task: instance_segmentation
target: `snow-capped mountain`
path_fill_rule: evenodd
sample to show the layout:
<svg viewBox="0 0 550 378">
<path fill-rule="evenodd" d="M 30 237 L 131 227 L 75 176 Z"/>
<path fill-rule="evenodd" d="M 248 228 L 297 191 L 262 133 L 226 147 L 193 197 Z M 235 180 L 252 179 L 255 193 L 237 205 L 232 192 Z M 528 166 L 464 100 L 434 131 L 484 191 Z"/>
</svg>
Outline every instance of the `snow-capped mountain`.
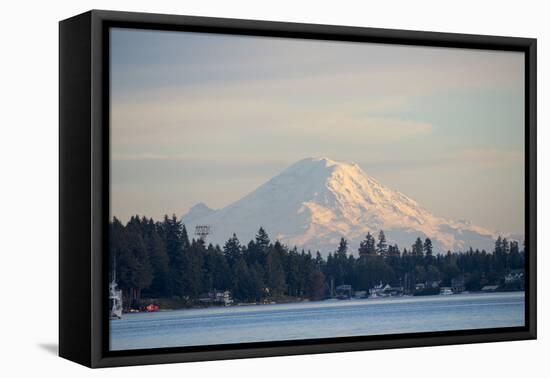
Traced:
<svg viewBox="0 0 550 378">
<path fill-rule="evenodd" d="M 191 234 L 196 225 L 210 225 L 213 231 L 206 241 L 222 245 L 234 232 L 244 244 L 252 239 L 261 225 L 273 240 L 277 239 L 286 244 L 314 252 L 318 250 L 325 254 L 335 250 L 342 236 L 349 241 L 350 251 L 356 251 L 359 244 L 369 230 L 375 237 L 382 228 L 389 242 L 398 244 L 400 248 L 409 248 L 417 237 L 431 237 L 436 252 L 445 252 L 449 250 L 464 250 L 470 247 L 492 251 L 496 235 L 492 231 L 464 222 L 451 221 L 434 215 L 404 194 L 386 187 L 365 173 L 357 164 L 337 162 L 326 158 L 308 158 L 297 162 L 243 198 L 219 210 L 212 210 L 202 203 L 193 206 L 182 220 Z"/>
</svg>

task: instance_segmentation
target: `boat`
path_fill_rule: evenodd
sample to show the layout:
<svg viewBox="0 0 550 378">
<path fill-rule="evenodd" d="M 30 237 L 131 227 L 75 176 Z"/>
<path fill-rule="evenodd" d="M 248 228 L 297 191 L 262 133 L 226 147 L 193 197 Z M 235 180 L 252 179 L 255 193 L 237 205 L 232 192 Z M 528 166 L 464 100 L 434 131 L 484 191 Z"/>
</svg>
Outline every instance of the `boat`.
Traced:
<svg viewBox="0 0 550 378">
<path fill-rule="evenodd" d="M 110 284 L 109 303 L 110 301 L 110 319 L 122 319 L 122 290 L 118 289 L 115 281 L 112 281 Z"/>
<path fill-rule="evenodd" d="M 452 295 L 454 294 L 451 289 L 447 287 L 442 287 L 440 291 L 440 295 Z"/>
<path fill-rule="evenodd" d="M 146 312 L 156 312 L 160 310 L 160 306 L 156 304 L 150 304 L 146 306 L 145 309 Z"/>
<path fill-rule="evenodd" d="M 110 313 L 109 317 L 113 320 L 120 319 L 122 318 L 122 290 L 118 289 L 118 286 L 116 280 L 116 265 L 114 265 L 113 278 L 109 286 L 109 309 Z"/>
</svg>

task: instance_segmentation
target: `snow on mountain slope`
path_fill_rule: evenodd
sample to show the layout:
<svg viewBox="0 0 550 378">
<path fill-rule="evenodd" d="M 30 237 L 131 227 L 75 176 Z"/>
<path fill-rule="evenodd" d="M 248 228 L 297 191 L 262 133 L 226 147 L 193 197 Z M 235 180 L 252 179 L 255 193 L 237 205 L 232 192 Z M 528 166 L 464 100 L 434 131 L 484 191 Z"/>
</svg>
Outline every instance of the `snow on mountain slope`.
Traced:
<svg viewBox="0 0 550 378">
<path fill-rule="evenodd" d="M 417 237 L 432 239 L 436 252 L 444 252 L 448 250 L 464 250 L 470 247 L 491 251 L 496 236 L 493 232 L 466 222 L 455 222 L 435 216 L 405 195 L 384 186 L 369 176 L 356 164 L 336 162 L 326 158 L 308 158 L 297 162 L 243 198 L 219 210 L 214 210 L 201 203 L 194 207 L 181 219 L 191 233 L 197 224 L 207 224 L 212 226 L 212 232 L 207 241 L 221 245 L 234 233 L 245 243 L 252 239 L 261 225 L 273 240 L 277 239 L 291 246 L 327 253 L 335 250 L 341 237 L 345 237 L 350 242 L 350 250 L 355 251 L 367 232 L 377 235 L 383 229 L 390 243 L 409 248 Z"/>
</svg>

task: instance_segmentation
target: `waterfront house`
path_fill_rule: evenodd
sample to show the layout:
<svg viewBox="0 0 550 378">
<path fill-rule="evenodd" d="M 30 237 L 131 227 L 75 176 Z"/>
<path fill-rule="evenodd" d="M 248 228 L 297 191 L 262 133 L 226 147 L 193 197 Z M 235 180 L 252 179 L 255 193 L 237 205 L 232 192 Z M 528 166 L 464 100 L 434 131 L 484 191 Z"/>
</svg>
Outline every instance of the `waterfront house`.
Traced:
<svg viewBox="0 0 550 378">
<path fill-rule="evenodd" d="M 339 299 L 349 299 L 351 298 L 353 293 L 352 288 L 352 286 L 347 284 L 343 284 L 336 287 L 336 297 Z"/>
<path fill-rule="evenodd" d="M 523 271 L 518 269 L 519 270 L 513 270 L 509 273 L 505 275 L 504 279 L 506 284 L 509 284 L 523 281 L 524 275 Z"/>
<path fill-rule="evenodd" d="M 440 282 L 442 281 L 427 281 L 423 283 L 418 283 L 415 285 L 415 289 L 413 293 L 413 295 L 435 295 L 440 293 Z"/>
<path fill-rule="evenodd" d="M 398 296 L 403 295 L 403 287 L 399 286 L 394 287 L 388 284 L 383 284 L 381 281 L 380 283 L 369 290 L 371 297 L 379 297 Z"/>
<path fill-rule="evenodd" d="M 226 290 L 222 291 L 218 290 L 214 290 L 204 294 L 199 295 L 199 302 L 206 304 L 222 304 L 225 306 L 230 306 L 233 302 L 230 291 Z"/>
<path fill-rule="evenodd" d="M 418 291 L 424 290 L 426 287 L 425 283 L 417 283 L 415 286 L 415 290 Z"/>
<path fill-rule="evenodd" d="M 441 281 L 437 280 L 433 280 L 435 281 L 426 281 L 425 285 L 427 285 L 424 287 L 434 289 L 438 289 L 440 286 Z"/>
</svg>

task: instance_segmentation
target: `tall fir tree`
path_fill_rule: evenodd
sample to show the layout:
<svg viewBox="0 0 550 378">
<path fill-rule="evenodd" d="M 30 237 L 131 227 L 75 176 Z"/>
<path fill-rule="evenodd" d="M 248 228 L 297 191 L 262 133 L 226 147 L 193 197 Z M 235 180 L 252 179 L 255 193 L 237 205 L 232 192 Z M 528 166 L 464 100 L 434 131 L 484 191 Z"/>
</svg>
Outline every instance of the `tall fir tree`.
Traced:
<svg viewBox="0 0 550 378">
<path fill-rule="evenodd" d="M 337 251 L 336 250 L 335 256 L 342 259 L 347 257 L 348 245 L 347 241 L 342 237 L 339 244 Z"/>
<path fill-rule="evenodd" d="M 360 242 L 359 250 L 358 250 L 360 257 L 363 257 L 376 254 L 376 248 L 375 246 L 376 242 L 374 237 L 368 232 L 365 239 L 364 240 Z"/>
<path fill-rule="evenodd" d="M 226 241 L 223 248 L 223 252 L 226 259 L 230 267 L 233 268 L 236 264 L 242 257 L 241 245 L 235 233 L 234 233 L 232 237 Z"/>
<path fill-rule="evenodd" d="M 426 257 L 431 260 L 433 256 L 433 246 L 432 242 L 430 238 L 426 238 L 423 245 L 423 250 L 425 254 Z"/>
<path fill-rule="evenodd" d="M 412 246 L 412 255 L 418 258 L 423 257 L 423 251 L 424 247 L 421 239 L 418 237 L 415 242 Z"/>
<path fill-rule="evenodd" d="M 169 272 L 170 291 L 170 295 L 183 296 L 185 292 L 184 281 L 185 255 L 190 245 L 185 226 L 180 222 L 174 214 L 171 218 L 165 216 L 164 221 L 160 226 L 160 231 L 164 239 L 166 247 L 166 252 L 169 259 L 170 274 Z"/>
<path fill-rule="evenodd" d="M 153 296 L 160 297 L 168 297 L 171 291 L 169 278 L 170 274 L 170 263 L 166 248 L 165 242 L 159 233 L 159 227 L 150 219 L 148 223 L 148 232 L 145 241 L 151 264 L 153 277 L 150 288 L 150 291 Z"/>
<path fill-rule="evenodd" d="M 285 294 L 286 285 L 286 281 L 282 258 L 286 251 L 280 242 L 276 241 L 272 247 L 268 248 L 268 252 L 266 258 L 266 280 L 272 296 L 279 296 Z"/>
<path fill-rule="evenodd" d="M 381 229 L 378 236 L 378 241 L 377 246 L 376 244 L 378 254 L 382 255 L 382 256 L 386 257 L 387 255 L 388 248 L 386 238 L 384 233 Z"/>
<path fill-rule="evenodd" d="M 256 245 L 265 252 L 267 249 L 270 243 L 269 235 L 267 233 L 264 229 L 263 227 L 260 227 L 257 234 L 255 238 Z"/>
</svg>

